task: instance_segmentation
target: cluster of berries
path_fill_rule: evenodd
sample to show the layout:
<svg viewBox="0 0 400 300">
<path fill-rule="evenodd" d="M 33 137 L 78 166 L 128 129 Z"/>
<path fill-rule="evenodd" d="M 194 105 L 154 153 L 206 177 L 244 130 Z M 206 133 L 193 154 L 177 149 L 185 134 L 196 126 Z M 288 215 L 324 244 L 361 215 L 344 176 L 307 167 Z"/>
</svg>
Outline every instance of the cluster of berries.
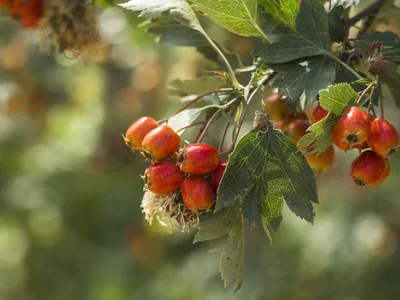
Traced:
<svg viewBox="0 0 400 300">
<path fill-rule="evenodd" d="M 19 20 L 24 28 L 31 29 L 37 29 L 38 27 L 39 21 L 43 15 L 44 9 L 44 0 L 0 0 L 0 7 L 7 6 L 10 14 L 14 19 Z"/>
<path fill-rule="evenodd" d="M 387 157 L 398 149 L 399 140 L 399 136 L 395 127 L 382 117 L 377 118 L 355 106 L 347 108 L 334 126 L 332 132 L 332 138 L 335 145 L 341 150 L 346 151 L 354 149 L 358 149 L 359 151 L 366 150 L 357 157 L 352 164 L 350 170 L 350 175 L 353 181 L 358 185 L 363 187 L 376 186 L 382 183 L 388 176 L 390 172 L 390 165 Z"/>
<path fill-rule="evenodd" d="M 207 211 L 211 209 L 215 201 L 217 191 L 226 167 L 226 162 L 219 160 L 219 155 L 217 149 L 211 145 L 198 143 L 186 145 L 184 148 L 178 150 L 180 143 L 180 137 L 171 127 L 164 125 L 160 126 L 154 118 L 146 117 L 141 117 L 132 124 L 125 133 L 124 140 L 127 146 L 133 150 L 140 151 L 151 162 L 151 166 L 146 170 L 143 177 L 145 184 L 144 191 L 150 191 L 157 195 L 166 195 L 178 192 L 183 203 L 187 209 L 196 214 L 203 211 Z"/>
<path fill-rule="evenodd" d="M 387 157 L 398 149 L 399 140 L 399 136 L 395 127 L 383 118 L 377 118 L 356 106 L 352 106 L 345 109 L 343 114 L 333 127 L 332 132 L 332 139 L 335 146 L 339 149 L 345 151 L 356 149 L 363 152 L 355 159 L 350 168 L 350 175 L 353 181 L 359 186 L 366 187 L 379 185 L 388 177 L 390 170 L 390 165 Z M 299 112 L 295 114 L 290 114 L 287 108 L 281 101 L 283 95 L 277 94 L 273 94 L 266 99 L 265 103 L 270 115 L 270 120 L 275 121 L 275 127 L 281 130 L 296 144 L 307 133 L 307 129 L 311 124 L 307 116 L 304 112 Z M 305 153 L 305 156 L 311 168 L 316 172 L 325 172 L 332 165 L 334 156 L 334 149 L 332 144 L 326 151 L 318 155 Z M 319 105 L 313 110 L 311 118 L 313 123 L 320 121 L 328 115 L 328 112 Z"/>
<path fill-rule="evenodd" d="M 312 117 L 312 122 L 309 119 L 306 113 L 302 112 L 290 113 L 287 107 L 282 102 L 283 95 L 275 93 L 266 98 L 265 104 L 269 114 L 269 119 L 274 122 L 274 126 L 287 135 L 294 144 L 297 144 L 300 139 L 307 133 L 307 130 L 313 122 L 317 122 L 325 117 L 328 112 L 326 111 L 321 113 L 318 109 L 314 111 Z M 325 173 L 331 166 L 334 160 L 334 147 L 330 146 L 325 152 L 319 154 L 313 153 L 308 154 L 304 153 L 308 163 L 316 174 Z M 326 112 L 326 115 L 322 114 Z"/>
</svg>

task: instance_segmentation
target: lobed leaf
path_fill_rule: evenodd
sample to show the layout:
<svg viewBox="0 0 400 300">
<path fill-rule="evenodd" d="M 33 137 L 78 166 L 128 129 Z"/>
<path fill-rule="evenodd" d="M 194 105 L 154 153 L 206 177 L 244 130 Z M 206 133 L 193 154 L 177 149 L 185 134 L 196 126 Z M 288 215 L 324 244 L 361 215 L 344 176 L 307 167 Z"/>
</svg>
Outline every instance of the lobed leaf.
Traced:
<svg viewBox="0 0 400 300">
<path fill-rule="evenodd" d="M 259 29 L 260 18 L 257 0 L 190 0 L 194 8 L 204 14 L 219 25 L 236 34 L 244 36 L 262 36 Z"/>
<path fill-rule="evenodd" d="M 258 53 L 266 58 L 268 63 L 277 64 L 284 63 L 306 57 L 321 55 L 333 56 L 330 49 L 329 38 L 329 29 L 327 16 L 322 6 L 318 0 L 303 0 L 296 18 L 296 26 L 287 22 L 288 29 L 283 31 L 273 43 L 262 46 L 257 49 Z"/>
<path fill-rule="evenodd" d="M 274 0 L 259 0 L 260 5 L 279 23 L 286 25 L 290 27 L 295 27 L 296 22 L 296 18 L 298 11 L 298 4 L 297 0 L 282 0 L 278 1 Z"/>
<path fill-rule="evenodd" d="M 330 85 L 327 89 L 319 91 L 319 99 L 321 107 L 336 115 L 341 115 L 345 109 L 349 106 L 354 105 L 358 96 L 357 92 L 352 88 L 350 84 L 346 83 L 338 83 L 340 84 Z"/>
<path fill-rule="evenodd" d="M 279 89 L 279 93 L 285 94 L 292 102 L 296 102 L 304 92 L 307 101 L 314 101 L 317 97 L 320 90 L 325 88 L 334 81 L 336 72 L 335 67 L 335 62 L 327 56 L 319 56 L 311 59 L 299 62 L 294 62 L 283 64 L 271 65 L 271 68 L 278 72 L 276 79 L 273 84 L 274 87 Z"/>
<path fill-rule="evenodd" d="M 139 17 L 152 18 L 159 17 L 166 14 L 173 18 L 182 24 L 186 26 L 197 30 L 202 32 L 203 30 L 195 14 L 188 3 L 184 0 L 167 0 L 169 1 L 161 0 L 132 0 L 125 3 L 118 5 L 124 8 L 134 11 L 141 11 Z"/>
<path fill-rule="evenodd" d="M 314 212 L 311 202 L 317 203 L 318 200 L 314 175 L 306 160 L 293 143 L 280 131 L 274 129 L 270 123 L 267 130 L 255 129 L 245 135 L 239 142 L 235 150 L 229 158 L 228 165 L 221 182 L 216 205 L 216 212 L 235 203 L 235 201 L 241 203 L 245 217 L 253 227 L 258 225 L 262 220 L 269 223 L 268 226 L 276 230 L 280 223 L 282 210 L 282 204 L 283 198 L 289 207 L 295 214 L 309 222 L 313 222 Z M 256 202 L 260 200 L 260 205 Z"/>
</svg>

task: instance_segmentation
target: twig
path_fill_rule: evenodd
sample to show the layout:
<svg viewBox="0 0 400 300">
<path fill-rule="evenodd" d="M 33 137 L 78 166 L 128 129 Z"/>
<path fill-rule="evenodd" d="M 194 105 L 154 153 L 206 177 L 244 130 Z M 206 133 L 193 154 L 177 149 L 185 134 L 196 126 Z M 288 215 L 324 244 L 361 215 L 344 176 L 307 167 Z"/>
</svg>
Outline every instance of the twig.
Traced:
<svg viewBox="0 0 400 300">
<path fill-rule="evenodd" d="M 186 129 L 196 126 L 200 125 L 204 125 L 206 123 L 203 121 L 198 121 L 200 122 L 195 122 L 183 127 L 178 129 L 178 130 L 175 131 L 178 132 L 179 132 Z"/>
<path fill-rule="evenodd" d="M 224 110 L 228 108 L 237 102 L 240 98 L 241 97 L 237 97 L 232 100 L 224 105 L 216 111 L 206 123 L 204 127 L 201 130 L 200 128 L 200 132 L 196 138 L 196 143 L 200 143 L 203 139 L 209 128 L 220 116 Z"/>
<path fill-rule="evenodd" d="M 367 17 L 372 15 L 377 14 L 386 1 L 387 0 L 376 0 L 368 6 L 353 17 L 351 18 L 347 21 L 347 25 L 348 27 L 352 26 L 358 22 L 359 21 Z"/>
<path fill-rule="evenodd" d="M 246 116 L 249 105 L 259 89 L 261 87 L 268 83 L 268 82 L 278 73 L 274 71 L 261 78 L 257 83 L 257 85 L 249 96 L 246 100 L 246 104 L 241 115 L 240 119 L 239 119 L 237 128 L 233 139 L 231 145 L 228 150 L 227 150 L 220 154 L 225 154 L 231 152 L 234 148 L 239 136 L 241 128 L 243 124 L 245 116 Z"/>
<path fill-rule="evenodd" d="M 366 89 L 365 88 L 362 92 L 358 100 L 357 101 L 356 105 L 359 106 L 361 104 L 362 98 L 376 85 L 373 84 L 369 85 Z"/>
<path fill-rule="evenodd" d="M 384 118 L 384 108 L 383 99 L 381 91 L 381 82 L 379 74 L 376 76 L 377 84 L 377 94 L 379 99 L 379 103 L 381 114 L 381 118 L 385 119 Z"/>
<path fill-rule="evenodd" d="M 374 106 L 372 97 L 373 97 L 374 92 L 376 88 L 375 86 L 374 86 L 371 92 L 370 97 L 370 101 L 368 109 L 368 113 L 371 110 L 373 114 L 373 116 L 376 118 L 377 117 Z"/>
<path fill-rule="evenodd" d="M 209 91 L 199 95 L 195 98 L 191 100 L 177 111 L 175 114 L 167 118 L 162 119 L 156 122 L 161 123 L 168 121 L 171 117 L 175 116 L 192 105 L 206 96 L 213 94 L 225 92 L 229 92 L 233 91 L 233 88 L 222 88 L 220 89 Z"/>
<path fill-rule="evenodd" d="M 218 149 L 218 153 L 221 153 L 225 140 L 230 124 L 231 123 L 227 122 L 224 129 Z"/>
</svg>

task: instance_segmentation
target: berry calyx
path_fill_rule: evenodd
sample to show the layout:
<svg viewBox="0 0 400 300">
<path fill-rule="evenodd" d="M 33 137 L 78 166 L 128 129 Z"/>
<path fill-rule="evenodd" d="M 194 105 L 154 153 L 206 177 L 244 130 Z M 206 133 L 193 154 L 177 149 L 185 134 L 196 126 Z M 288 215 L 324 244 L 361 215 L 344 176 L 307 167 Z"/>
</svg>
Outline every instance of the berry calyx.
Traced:
<svg viewBox="0 0 400 300">
<path fill-rule="evenodd" d="M 298 119 L 293 121 L 287 126 L 286 133 L 292 142 L 295 144 L 307 133 L 307 129 L 311 126 L 311 124 L 308 120 L 304 120 Z"/>
<path fill-rule="evenodd" d="M 371 133 L 369 138 L 368 143 L 372 150 L 383 157 L 387 157 L 398 146 L 399 142 L 399 136 L 397 131 L 395 127 L 383 118 L 377 118 L 371 122 Z"/>
<path fill-rule="evenodd" d="M 371 150 L 367 150 L 359 155 L 353 162 L 350 169 L 350 175 L 353 181 L 359 186 L 364 187 L 375 186 L 381 183 L 385 180 L 389 173 L 390 169 L 388 171 L 388 160 L 382 157 Z"/>
<path fill-rule="evenodd" d="M 227 166 L 227 162 L 225 161 L 220 161 L 217 168 L 212 172 L 210 178 L 212 187 L 215 193 L 217 193 L 217 191 L 223 176 Z"/>
<path fill-rule="evenodd" d="M 272 121 L 277 121 L 282 119 L 289 115 L 289 113 L 288 109 L 285 104 L 284 104 L 280 101 L 284 95 L 275 93 L 266 98 L 265 103 L 269 115 L 269 119 Z"/>
<path fill-rule="evenodd" d="M 153 165 L 146 170 L 143 178 L 145 182 L 145 188 L 156 194 L 168 194 L 173 192 L 179 189 L 182 180 L 184 175 L 179 169 L 174 162 L 167 161 L 159 163 Z"/>
<path fill-rule="evenodd" d="M 211 208 L 215 201 L 215 196 L 211 185 L 208 180 L 203 177 L 199 176 L 193 176 L 182 179 L 181 186 L 182 199 L 187 208 L 192 211 L 196 213 L 202 210 L 207 210 Z"/>
<path fill-rule="evenodd" d="M 315 123 L 323 119 L 327 116 L 329 112 L 323 108 L 318 104 L 318 106 L 314 109 L 311 117 L 313 122 L 314 123 Z"/>
<path fill-rule="evenodd" d="M 342 116 L 336 123 L 333 128 L 332 133 L 332 137 L 334 144 L 340 149 L 345 150 L 350 150 L 354 148 L 358 145 L 362 146 L 368 139 L 370 135 L 371 130 L 370 121 L 370 116 L 359 108 L 355 106 L 346 109 Z"/>
<path fill-rule="evenodd" d="M 332 165 L 334 160 L 334 147 L 331 145 L 328 149 L 318 155 L 316 153 L 312 153 L 305 156 L 307 161 L 309 165 L 313 170 L 316 174 L 319 174 L 327 172 L 328 170 Z"/>
<path fill-rule="evenodd" d="M 132 125 L 128 128 L 124 137 L 125 144 L 133 150 L 142 150 L 142 144 L 143 140 L 148 133 L 154 129 L 158 127 L 157 121 L 150 117 L 144 116 L 135 121 Z"/>
<path fill-rule="evenodd" d="M 154 129 L 147 134 L 143 140 L 142 145 L 142 150 L 144 155 L 148 158 L 155 161 L 161 161 L 166 159 L 172 156 L 178 148 L 180 143 L 180 137 L 171 127 L 163 125 L 165 126 L 160 126 Z"/>
<path fill-rule="evenodd" d="M 191 144 L 183 148 L 178 154 L 178 163 L 180 168 L 182 172 L 193 175 L 204 175 L 208 174 L 212 172 L 218 167 L 219 159 L 218 150 L 214 147 L 210 145 L 206 144 L 197 143 L 195 144 Z"/>
</svg>

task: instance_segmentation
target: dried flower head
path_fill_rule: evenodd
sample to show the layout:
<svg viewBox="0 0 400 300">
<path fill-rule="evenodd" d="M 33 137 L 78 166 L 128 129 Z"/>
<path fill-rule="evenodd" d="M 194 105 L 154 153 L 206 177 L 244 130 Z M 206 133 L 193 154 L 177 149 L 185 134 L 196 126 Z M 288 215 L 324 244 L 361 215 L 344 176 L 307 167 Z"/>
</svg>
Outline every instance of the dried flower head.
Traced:
<svg viewBox="0 0 400 300">
<path fill-rule="evenodd" d="M 96 10 L 94 6 L 86 3 L 80 0 L 52 0 L 45 9 L 44 15 L 40 22 L 42 34 L 42 45 L 45 52 L 51 50 L 54 46 L 58 48 L 60 53 L 64 53 L 68 52 L 72 53 L 73 57 L 84 56 L 89 56 L 94 51 L 98 51 L 104 48 L 105 44 L 102 40 L 98 31 Z M 50 42 L 46 45 L 44 41 Z"/>
<path fill-rule="evenodd" d="M 145 191 L 141 205 L 146 219 L 151 226 L 153 219 L 155 215 L 160 224 L 168 228 L 169 232 L 172 232 L 174 225 L 183 232 L 190 232 L 191 229 L 197 227 L 199 223 L 199 218 L 197 214 L 187 209 L 182 200 L 180 191 L 175 192 L 165 195 L 160 195 L 153 193 L 150 191 Z"/>
</svg>

